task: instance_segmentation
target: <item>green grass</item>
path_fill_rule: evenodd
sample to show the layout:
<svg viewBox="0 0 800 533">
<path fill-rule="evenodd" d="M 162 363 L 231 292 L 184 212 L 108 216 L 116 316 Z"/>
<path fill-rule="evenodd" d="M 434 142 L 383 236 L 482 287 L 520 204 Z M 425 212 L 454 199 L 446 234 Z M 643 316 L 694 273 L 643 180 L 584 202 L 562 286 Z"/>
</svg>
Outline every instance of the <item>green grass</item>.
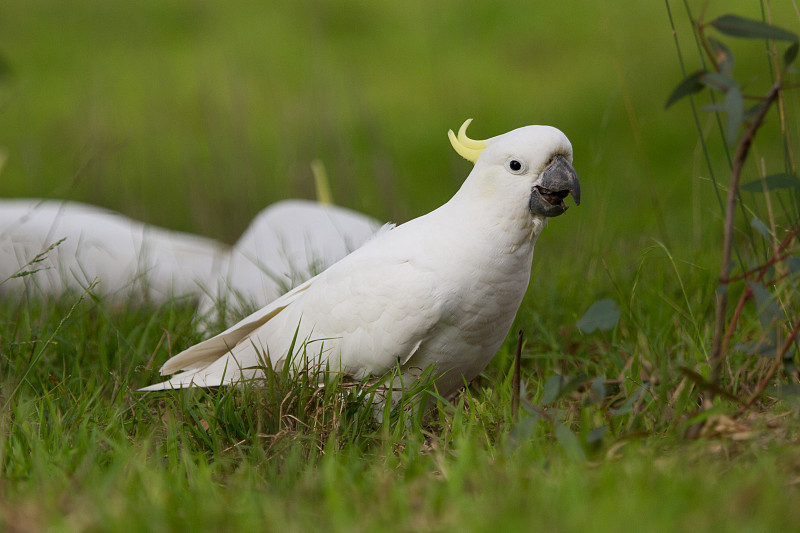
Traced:
<svg viewBox="0 0 800 533">
<path fill-rule="evenodd" d="M 677 412 L 691 409 L 658 398 L 659 390 L 674 391 L 675 375 L 668 375 L 636 402 L 634 411 L 614 414 L 607 404 L 632 396 L 634 369 L 625 370 L 624 355 L 607 354 L 605 362 L 591 355 L 596 343 L 584 341 L 572 358 L 544 359 L 542 351 L 524 368 L 529 402 L 545 410 L 545 418 L 525 409 L 520 423 L 512 423 L 509 408 L 510 383 L 502 362 L 509 357 L 506 349 L 474 388 L 426 420 L 377 424 L 363 412 L 356 398 L 341 398 L 329 392 L 317 401 L 307 399 L 316 389 L 279 380 L 284 389 L 233 389 L 222 392 L 189 391 L 142 395 L 131 390 L 153 378 L 146 365 L 154 351 L 158 360 L 170 344 L 185 345 L 197 338 L 185 325 L 191 320 L 191 307 L 168 305 L 158 309 L 108 311 L 84 301 L 71 310 L 68 301 L 61 305 L 26 305 L 15 324 L 15 310 L 6 308 L 2 320 L 4 386 L 0 464 L 3 470 L 1 520 L 7 530 L 188 530 L 210 531 L 243 529 L 290 530 L 482 530 L 539 528 L 556 531 L 609 530 L 630 527 L 645 531 L 696 529 L 720 531 L 777 530 L 792 526 L 798 520 L 796 483 L 800 472 L 800 455 L 796 447 L 796 410 L 779 405 L 738 422 L 737 432 L 724 431 L 716 438 L 681 444 L 686 423 Z M 547 406 L 543 402 L 543 384 L 559 366 L 568 372 L 578 368 L 592 376 L 619 371 L 626 377 L 617 394 L 609 390 L 598 399 L 586 391 L 575 391 Z M 608 424 L 603 440 L 575 449 L 573 439 L 586 439 L 587 428 Z M 16 380 L 31 359 L 36 366 L 12 396 Z M 641 346 L 661 353 L 663 339 L 651 339 Z M 625 337 L 604 351 L 633 348 Z M 555 426 L 563 422 L 575 430 L 564 437 Z"/>
<path fill-rule="evenodd" d="M 324 161 L 337 203 L 399 223 L 440 205 L 457 189 L 470 167 L 449 149 L 445 133 L 472 115 L 474 137 L 488 137 L 531 122 L 556 125 L 572 139 L 584 204 L 551 222 L 537 244 L 531 286 L 507 343 L 483 375 L 462 395 L 421 420 L 399 412 L 378 425 L 350 389 L 312 387 L 280 376 L 270 390 L 186 391 L 144 395 L 134 390 L 156 380 L 156 370 L 170 355 L 202 339 L 192 328 L 193 307 L 184 301 L 153 307 L 107 305 L 75 293 L 51 302 L 3 298 L 0 308 L 0 529 L 12 531 L 227 530 L 516 530 L 759 531 L 793 529 L 798 520 L 798 414 L 796 398 L 765 394 L 738 418 L 738 403 L 719 397 L 702 413 L 703 384 L 681 367 L 707 375 L 721 226 L 718 204 L 686 104 L 664 111 L 664 102 L 681 77 L 665 5 L 655 2 L 642 5 L 460 2 L 299 2 L 81 1 L 65 3 L 33 0 L 3 6 L 0 27 L 0 145 L 7 157 L 0 173 L 0 196 L 62 197 L 106 206 L 151 223 L 234 241 L 259 209 L 286 197 L 313 197 L 312 159 Z M 725 370 L 725 389 L 747 400 L 772 361 L 736 353 Z M 599 298 L 613 298 L 622 316 L 613 330 L 582 334 L 574 324 Z M 780 135 L 774 127 L 758 137 L 745 181 L 756 178 L 762 158 L 769 174 L 783 168 Z M 524 329 L 523 372 L 525 395 L 519 421 L 511 414 L 511 368 L 517 329 Z M 698 67 L 682 4 L 670 3 L 689 71 Z M 764 64 L 759 48 L 737 48 L 737 72 Z M 797 31 L 799 21 L 791 5 L 773 6 L 775 22 Z M 787 126 L 797 139 L 797 92 L 787 94 Z M 725 147 L 711 141 L 712 164 L 725 183 Z M 747 308 L 736 341 L 747 341 L 758 316 Z M 723 8 L 759 19 L 759 6 L 738 1 Z M 795 385 L 797 378 L 787 366 L 770 384 Z M 714 140 L 715 119 L 703 114 L 700 127 Z M 789 278 L 785 307 L 790 315 L 797 279 Z M 700 421 L 708 421 L 699 440 L 689 439 Z M 769 81 L 755 76 L 753 90 Z"/>
</svg>

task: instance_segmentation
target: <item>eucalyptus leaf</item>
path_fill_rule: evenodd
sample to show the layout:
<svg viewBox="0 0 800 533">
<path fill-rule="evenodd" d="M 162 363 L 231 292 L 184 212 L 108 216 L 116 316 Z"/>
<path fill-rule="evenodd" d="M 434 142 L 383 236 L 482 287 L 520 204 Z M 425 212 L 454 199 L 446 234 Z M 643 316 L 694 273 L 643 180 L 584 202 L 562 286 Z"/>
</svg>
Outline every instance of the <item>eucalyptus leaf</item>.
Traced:
<svg viewBox="0 0 800 533">
<path fill-rule="evenodd" d="M 542 419 L 542 415 L 538 407 L 528 402 L 525 398 L 521 398 L 521 406 L 526 414 L 531 417 L 538 419 Z"/>
<path fill-rule="evenodd" d="M 665 108 L 668 108 L 681 99 L 689 95 L 699 92 L 704 89 L 704 85 L 699 79 L 708 72 L 702 70 L 693 73 L 688 76 L 678 84 L 679 85 L 675 88 L 665 104 Z"/>
<path fill-rule="evenodd" d="M 556 374 L 552 376 L 545 382 L 543 395 L 541 402 L 546 405 L 555 401 L 559 396 L 563 383 L 567 381 L 563 376 Z"/>
<path fill-rule="evenodd" d="M 798 37 L 796 33 L 762 22 L 733 15 L 723 15 L 712 21 L 708 24 L 727 36 L 755 39 L 769 39 L 792 42 L 798 42 Z"/>
<path fill-rule="evenodd" d="M 788 47 L 784 54 L 784 65 L 788 67 L 790 65 L 794 62 L 798 54 L 798 44 L 799 43 L 795 42 Z"/>
<path fill-rule="evenodd" d="M 582 333 L 591 333 L 597 330 L 605 331 L 613 329 L 616 325 L 621 315 L 621 311 L 613 299 L 603 299 L 594 303 L 578 321 L 577 326 Z"/>
<path fill-rule="evenodd" d="M 597 402 L 602 402 L 606 395 L 605 376 L 601 376 L 592 381 L 591 389 L 590 389 Z"/>
<path fill-rule="evenodd" d="M 646 385 L 640 385 L 629 398 L 625 401 L 623 405 L 617 408 L 613 408 L 608 411 L 615 416 L 619 415 L 626 414 L 632 411 L 635 403 L 646 390 Z"/>
<path fill-rule="evenodd" d="M 737 82 L 729 76 L 721 73 L 713 72 L 706 72 L 698 79 L 704 86 L 726 93 L 733 87 L 738 87 Z"/>
<path fill-rule="evenodd" d="M 734 58 L 731 50 L 726 45 L 719 41 L 710 37 L 709 36 L 708 41 L 712 48 L 716 56 L 716 60 L 722 73 L 730 76 L 732 72 L 734 64 Z"/>
<path fill-rule="evenodd" d="M 769 191 L 779 189 L 800 189 L 800 180 L 794 173 L 781 173 L 767 176 L 761 179 L 746 183 L 740 186 L 741 190 L 754 193 L 761 193 L 765 190 Z"/>
<path fill-rule="evenodd" d="M 516 443 L 529 440 L 532 436 L 537 426 L 541 419 L 539 417 L 529 416 L 525 416 L 520 419 L 513 427 L 511 431 L 511 437 Z"/>
<path fill-rule="evenodd" d="M 800 271 L 800 257 L 788 257 L 786 260 L 787 267 L 791 273 L 795 273 Z"/>
<path fill-rule="evenodd" d="M 780 308 L 768 290 L 762 284 L 752 281 L 748 283 L 756 302 L 759 321 L 763 329 L 767 330 L 775 324 L 781 317 L 781 313 Z"/>
<path fill-rule="evenodd" d="M 744 102 L 743 97 L 738 85 L 731 86 L 725 96 L 724 107 L 728 117 L 726 132 L 726 139 L 731 146 L 735 143 L 743 119 L 744 111 Z"/>
<path fill-rule="evenodd" d="M 559 392 L 559 397 L 562 397 L 575 391 L 579 389 L 583 385 L 587 378 L 586 374 L 580 373 L 567 380 L 569 381 L 562 386 Z"/>
<path fill-rule="evenodd" d="M 606 435 L 608 428 L 605 424 L 592 429 L 586 436 L 586 441 L 589 443 L 594 443 L 600 441 Z"/>
<path fill-rule="evenodd" d="M 721 103 L 718 103 L 714 104 L 709 104 L 702 107 L 701 106 L 701 111 L 708 112 L 725 112 L 726 110 L 725 105 Z"/>
<path fill-rule="evenodd" d="M 780 385 L 768 388 L 768 394 L 778 397 L 785 400 L 792 400 L 796 401 L 800 399 L 800 384 L 780 384 Z"/>
<path fill-rule="evenodd" d="M 562 448 L 570 458 L 583 461 L 586 460 L 586 456 L 578 438 L 566 425 L 556 422 L 554 430 L 556 438 Z"/>
<path fill-rule="evenodd" d="M 777 357 L 778 349 L 776 345 L 770 342 L 761 339 L 752 341 L 737 343 L 734 345 L 734 349 L 739 352 L 750 355 L 757 355 L 763 357 Z"/>
<path fill-rule="evenodd" d="M 546 381 L 542 401 L 543 404 L 549 404 L 562 397 L 578 389 L 586 381 L 586 375 L 581 373 L 570 378 L 563 376 L 557 374 L 551 377 Z"/>
<path fill-rule="evenodd" d="M 751 222 L 751 226 L 759 232 L 764 239 L 771 240 L 771 236 L 769 228 L 764 224 L 761 220 L 754 216 Z"/>
</svg>

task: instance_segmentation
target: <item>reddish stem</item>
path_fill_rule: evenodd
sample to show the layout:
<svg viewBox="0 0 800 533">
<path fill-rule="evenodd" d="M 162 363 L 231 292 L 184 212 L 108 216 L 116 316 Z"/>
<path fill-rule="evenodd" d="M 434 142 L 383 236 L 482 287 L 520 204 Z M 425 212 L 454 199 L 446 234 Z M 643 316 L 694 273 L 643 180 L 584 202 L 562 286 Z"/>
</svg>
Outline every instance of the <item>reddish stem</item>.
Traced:
<svg viewBox="0 0 800 533">
<path fill-rule="evenodd" d="M 751 146 L 757 131 L 761 126 L 768 111 L 780 92 L 781 84 L 779 79 L 771 88 L 764 100 L 764 104 L 757 115 L 746 129 L 738 144 L 733 163 L 725 210 L 725 214 L 721 272 L 719 278 L 719 286 L 726 285 L 728 276 L 728 270 L 731 259 L 732 246 L 734 231 L 734 221 L 740 177 Z M 727 290 L 718 290 L 711 360 L 712 364 L 712 382 L 718 383 L 724 354 L 723 347 L 727 301 Z"/>
</svg>

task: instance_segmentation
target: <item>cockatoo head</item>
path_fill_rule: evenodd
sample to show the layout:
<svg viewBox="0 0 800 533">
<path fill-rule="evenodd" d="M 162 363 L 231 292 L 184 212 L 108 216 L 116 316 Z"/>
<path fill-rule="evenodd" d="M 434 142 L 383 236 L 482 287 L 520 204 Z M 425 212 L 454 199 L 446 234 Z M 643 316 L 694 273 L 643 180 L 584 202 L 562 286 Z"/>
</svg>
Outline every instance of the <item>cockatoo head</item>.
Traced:
<svg viewBox="0 0 800 533">
<path fill-rule="evenodd" d="M 466 137 L 466 130 L 472 119 L 467 119 L 456 136 L 451 129 L 448 133 L 451 143 L 460 156 L 476 164 L 472 174 L 480 177 L 482 187 L 487 190 L 500 191 L 511 199 L 526 194 L 528 207 L 533 216 L 552 217 L 563 214 L 568 208 L 563 199 L 572 194 L 576 204 L 580 205 L 580 184 L 572 164 L 572 147 L 566 136 L 558 129 L 548 126 L 526 126 L 486 140 L 474 140 Z"/>
</svg>

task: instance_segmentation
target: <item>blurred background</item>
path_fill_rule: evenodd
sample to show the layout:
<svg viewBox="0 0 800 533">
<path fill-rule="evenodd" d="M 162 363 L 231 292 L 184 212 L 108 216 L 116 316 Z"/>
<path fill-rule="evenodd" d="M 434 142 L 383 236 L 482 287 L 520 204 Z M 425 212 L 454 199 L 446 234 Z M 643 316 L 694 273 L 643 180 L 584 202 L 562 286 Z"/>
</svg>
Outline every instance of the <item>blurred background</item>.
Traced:
<svg viewBox="0 0 800 533">
<path fill-rule="evenodd" d="M 438 207 L 454 193 L 472 166 L 452 152 L 445 133 L 472 116 L 471 137 L 487 138 L 527 124 L 548 124 L 561 128 L 574 143 L 575 167 L 581 180 L 583 205 L 552 221 L 538 243 L 534 265 L 534 279 L 544 280 L 555 270 L 570 275 L 551 282 L 575 290 L 575 275 L 593 286 L 585 301 L 610 290 L 611 280 L 633 275 L 648 247 L 662 241 L 682 264 L 715 271 L 721 224 L 716 196 L 706 173 L 688 100 L 664 110 L 669 94 L 682 78 L 673 25 L 689 72 L 699 68 L 699 57 L 683 2 L 615 2 L 599 0 L 585 2 L 316 0 L 284 2 L 241 0 L 28 0 L 5 3 L 0 10 L 0 196 L 63 198 L 105 206 L 154 225 L 206 235 L 233 243 L 260 209 L 284 198 L 315 198 L 310 162 L 319 158 L 327 169 L 335 202 L 384 220 L 403 222 Z M 758 1 L 688 2 L 696 16 L 705 6 L 707 20 L 726 12 L 762 19 Z M 782 2 L 771 10 L 774 24 L 797 30 L 798 16 L 791 2 Z M 737 70 L 751 61 L 763 62 L 764 46 L 751 43 L 737 54 Z M 717 127 L 712 114 L 700 114 L 704 132 Z M 711 147 L 722 169 L 726 164 L 724 146 Z M 755 162 L 770 149 L 760 145 Z M 770 82 L 754 78 L 753 87 Z"/>
</svg>

